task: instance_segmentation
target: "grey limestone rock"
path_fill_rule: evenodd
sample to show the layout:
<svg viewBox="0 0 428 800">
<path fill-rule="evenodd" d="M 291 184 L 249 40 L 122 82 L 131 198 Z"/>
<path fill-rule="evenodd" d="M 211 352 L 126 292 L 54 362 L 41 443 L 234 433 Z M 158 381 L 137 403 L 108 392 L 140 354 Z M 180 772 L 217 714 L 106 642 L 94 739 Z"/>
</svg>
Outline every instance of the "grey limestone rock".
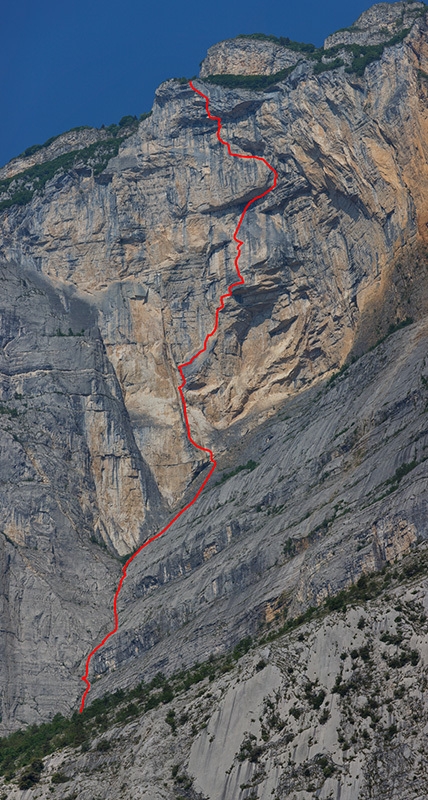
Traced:
<svg viewBox="0 0 428 800">
<path fill-rule="evenodd" d="M 209 48 L 207 55 L 201 64 L 200 75 L 202 79 L 210 75 L 219 74 L 269 75 L 296 64 L 304 58 L 303 54 L 294 51 L 273 41 L 266 41 L 241 37 L 220 42 Z"/>
<path fill-rule="evenodd" d="M 426 5 L 421 2 L 402 2 L 388 3 L 384 2 L 374 5 L 360 15 L 354 24 L 348 28 L 337 32 L 327 37 L 324 43 L 324 48 L 328 49 L 342 44 L 347 45 L 355 44 L 364 46 L 371 45 L 378 45 L 391 39 L 403 30 L 411 28 L 417 18 L 426 13 Z"/>
<path fill-rule="evenodd" d="M 262 155 L 278 170 L 278 188 L 250 210 L 242 226 L 244 283 L 226 303 L 216 339 L 186 372 L 189 417 L 194 439 L 216 451 L 218 474 L 186 516 L 132 564 L 119 601 L 120 629 L 91 662 L 92 698 L 163 670 L 169 671 L 224 650 L 280 612 L 296 613 L 403 555 L 426 539 L 426 495 L 427 187 L 426 75 L 428 71 L 427 24 L 419 4 L 404 4 L 415 21 L 409 34 L 369 65 L 361 78 L 338 68 L 316 75 L 303 64 L 267 92 L 219 87 L 199 79 L 195 84 L 210 97 L 212 110 L 223 118 L 223 135 L 238 153 Z M 4 731 L 77 708 L 86 656 L 112 627 L 112 600 L 124 557 L 167 523 L 194 494 L 206 474 L 207 457 L 189 444 L 179 398 L 177 366 L 198 350 L 212 326 L 218 299 L 235 276 L 233 232 L 245 203 L 271 186 L 272 174 L 261 161 L 232 159 L 216 137 L 216 125 L 206 117 L 203 101 L 187 85 L 171 79 L 158 88 L 152 115 L 140 123 L 99 176 L 90 168 L 58 171 L 26 204 L 1 210 L 0 395 L 0 544 L 2 557 L 1 674 Z M 373 19 L 395 20 L 403 4 L 375 7 Z M 359 359 L 341 376 L 332 375 L 355 357 Z M 366 352 L 399 325 L 405 325 L 370 352 Z M 258 43 L 255 50 L 265 59 L 266 48 Z"/>
</svg>

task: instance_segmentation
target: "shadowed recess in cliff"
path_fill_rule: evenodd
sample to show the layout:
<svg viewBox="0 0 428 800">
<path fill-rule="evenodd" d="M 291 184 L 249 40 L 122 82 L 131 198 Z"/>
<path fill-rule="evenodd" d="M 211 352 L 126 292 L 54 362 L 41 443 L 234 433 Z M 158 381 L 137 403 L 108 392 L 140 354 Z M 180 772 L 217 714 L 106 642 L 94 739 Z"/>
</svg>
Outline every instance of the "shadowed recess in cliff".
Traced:
<svg viewBox="0 0 428 800">
<path fill-rule="evenodd" d="M 273 184 L 263 192 L 251 198 L 246 204 L 241 214 L 233 235 L 233 239 L 236 244 L 236 253 L 234 264 L 238 280 L 229 285 L 227 292 L 221 295 L 215 313 L 214 324 L 211 331 L 206 335 L 202 347 L 188 360 L 177 366 L 182 381 L 178 387 L 188 439 L 192 445 L 200 451 L 208 454 L 211 468 L 193 497 L 169 522 L 165 527 L 145 542 L 131 555 L 122 568 L 122 574 L 113 599 L 113 605 L 114 627 L 89 654 L 86 660 L 85 673 L 81 679 L 87 684 L 81 700 L 80 713 L 84 710 L 86 698 L 91 687 L 89 679 L 89 669 L 92 658 L 118 630 L 119 622 L 117 606 L 118 600 L 127 572 L 128 567 L 141 551 L 169 530 L 172 525 L 195 503 L 210 479 L 217 466 L 213 451 L 209 448 L 198 444 L 192 437 L 184 391 L 186 380 L 184 369 L 192 364 L 207 348 L 209 341 L 216 333 L 218 329 L 220 311 L 224 309 L 225 300 L 232 296 L 232 290 L 245 283 L 239 267 L 239 260 L 241 256 L 241 250 L 244 243 L 238 236 L 241 227 L 245 216 L 251 205 L 258 200 L 263 198 L 276 187 L 278 179 L 278 173 L 264 157 L 260 156 L 233 152 L 229 143 L 221 137 L 222 122 L 220 117 L 211 114 L 209 107 L 210 102 L 208 96 L 194 86 L 193 81 L 189 81 L 190 88 L 205 101 L 205 108 L 208 118 L 218 124 L 216 133 L 219 143 L 225 146 L 230 156 L 242 159 L 256 160 L 262 162 L 273 174 Z"/>
</svg>

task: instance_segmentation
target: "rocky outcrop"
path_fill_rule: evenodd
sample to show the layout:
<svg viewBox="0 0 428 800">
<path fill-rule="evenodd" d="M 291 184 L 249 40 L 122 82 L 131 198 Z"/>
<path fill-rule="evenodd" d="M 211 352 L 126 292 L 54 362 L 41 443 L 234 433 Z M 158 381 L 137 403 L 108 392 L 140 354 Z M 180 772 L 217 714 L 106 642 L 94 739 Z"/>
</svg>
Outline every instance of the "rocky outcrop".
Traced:
<svg viewBox="0 0 428 800">
<path fill-rule="evenodd" d="M 425 387 L 427 243 L 427 21 L 420 15 L 403 41 L 386 48 L 361 77 L 339 68 L 316 74 L 303 64 L 265 93 L 198 82 L 211 99 L 211 109 L 224 119 L 223 134 L 234 150 L 264 155 L 279 173 L 278 187 L 248 213 L 241 231 L 244 244 L 241 266 L 246 281 L 226 304 L 217 336 L 203 357 L 186 370 L 189 413 L 194 438 L 214 449 L 225 481 L 208 487 L 190 514 L 132 564 L 120 603 L 121 630 L 94 659 L 94 697 L 162 669 L 166 671 L 221 650 L 286 608 L 295 613 L 404 553 L 426 537 Z M 2 210 L 0 251 L 4 277 L 1 319 L 2 541 L 7 602 L 4 606 L 3 729 L 48 717 L 77 704 L 85 656 L 111 627 L 111 600 L 121 567 L 119 559 L 170 519 L 203 479 L 206 460 L 189 445 L 177 391 L 177 365 L 197 351 L 211 327 L 218 298 L 234 277 L 232 234 L 245 202 L 271 185 L 271 174 L 261 162 L 232 159 L 218 142 L 201 100 L 186 84 L 169 80 L 158 89 L 153 110 L 99 174 L 88 164 L 57 172 L 28 202 Z M 324 383 L 349 358 L 361 355 L 397 326 L 406 325 L 324 388 Z M 266 43 L 250 40 L 263 60 Z"/>
<path fill-rule="evenodd" d="M 305 798 L 314 797 L 371 800 L 419 800 L 427 795 L 428 781 L 424 752 L 424 728 L 428 720 L 425 686 L 428 662 L 427 579 L 416 576 L 398 589 L 390 569 L 385 575 L 388 592 L 367 603 L 356 602 L 347 610 L 331 613 L 267 644 L 256 646 L 231 669 L 230 663 L 212 679 L 201 676 L 197 683 L 164 695 L 164 703 L 149 702 L 142 686 L 115 708 L 100 704 L 95 727 L 80 731 L 82 746 L 63 748 L 44 758 L 36 795 L 41 799 L 71 797 L 116 800 L 126 794 L 139 800 L 171 800 L 178 797 L 203 800 Z M 9 800 L 17 800 L 23 795 L 14 782 L 0 782 Z M 398 570 L 413 572 L 416 564 L 398 563 Z"/>
<path fill-rule="evenodd" d="M 312 46 L 296 42 L 291 42 L 284 37 L 269 37 L 262 34 L 244 35 L 217 43 L 209 48 L 206 58 L 201 62 L 200 75 L 201 79 L 221 75 L 272 75 L 308 59 L 309 65 L 318 60 L 326 64 L 338 56 L 347 64 L 352 64 L 352 47 L 364 48 L 368 46 L 377 46 L 390 42 L 399 41 L 402 34 L 409 31 L 418 19 L 426 14 L 426 5 L 421 2 L 378 3 L 362 14 L 351 27 L 337 31 L 324 40 L 324 47 L 319 50 Z"/>
<path fill-rule="evenodd" d="M 107 129 L 97 129 L 88 127 L 84 127 L 69 131 L 53 138 L 52 142 L 39 148 L 28 148 L 36 151 L 27 155 L 24 154 L 13 159 L 10 162 L 0 169 L 0 180 L 9 179 L 37 164 L 41 164 L 52 160 L 68 152 L 81 150 L 96 142 L 108 139 L 111 135 Z"/>
<path fill-rule="evenodd" d="M 385 282 L 387 271 L 401 256 L 402 248 L 426 236 L 426 143 L 425 85 L 418 71 L 425 68 L 425 22 L 417 23 L 408 42 L 386 50 L 381 60 L 369 66 L 363 85 L 339 71 L 293 80 L 269 94 L 207 86 L 214 110 L 223 115 L 226 135 L 236 148 L 264 153 L 279 170 L 279 187 L 247 217 L 243 231 L 246 287 L 235 293 L 222 320 L 218 341 L 189 373 L 189 403 L 196 437 L 207 442 L 235 420 L 262 412 L 329 373 L 350 353 L 361 315 Z M 99 324 L 110 360 L 115 367 L 137 439 L 165 497 L 175 503 L 199 466 L 187 442 L 176 389 L 176 363 L 195 351 L 211 323 L 216 299 L 233 274 L 233 246 L 229 238 L 239 209 L 248 197 L 269 185 L 270 172 L 253 162 L 235 162 L 215 140 L 213 125 L 205 120 L 203 106 L 188 87 L 169 81 L 159 89 L 152 115 L 123 145 L 118 156 L 98 178 L 85 169 L 57 177 L 28 206 L 3 211 L 1 252 L 3 257 L 90 292 L 100 310 Z M 144 303 L 122 293 L 117 312 L 104 314 L 103 307 L 111 308 L 112 284 L 139 281 L 148 295 Z"/>
<path fill-rule="evenodd" d="M 107 358 L 96 324 L 96 311 L 89 302 L 60 284 L 56 286 L 35 272 L 27 273 L 10 265 L 1 267 L 0 348 L 0 548 L 2 591 L 2 628 L 1 691 L 3 723 L 13 718 L 16 725 L 49 716 L 51 708 L 68 709 L 79 689 L 78 663 L 84 656 L 102 624 L 110 622 L 109 604 L 121 563 L 107 552 L 123 554 L 134 549 L 162 517 L 162 501 L 150 471 L 136 445 L 115 373 Z"/>
<path fill-rule="evenodd" d="M 273 41 L 252 38 L 243 36 L 232 40 L 226 40 L 210 47 L 200 69 L 200 77 L 203 78 L 217 74 L 258 75 L 269 75 L 296 64 L 304 58 L 303 54 L 290 49 Z"/>
<path fill-rule="evenodd" d="M 240 425 L 241 442 L 226 433 L 230 451 L 222 461 L 225 480 L 207 490 L 185 519 L 174 528 L 174 536 L 162 538 L 155 549 L 148 548 L 142 561 L 131 565 L 121 600 L 121 626 L 116 640 L 110 640 L 94 660 L 94 673 L 101 676 L 93 689 L 95 697 L 103 694 L 107 686 L 115 688 L 137 681 L 144 663 L 144 676 L 152 676 L 158 669 L 169 672 L 190 664 L 197 651 L 199 660 L 222 650 L 285 610 L 292 615 L 353 584 L 364 573 L 379 569 L 408 553 L 418 542 L 426 540 L 427 449 L 425 363 L 428 327 L 425 322 L 400 330 L 334 380 L 327 390 L 308 392 L 284 405 L 279 413 L 251 433 L 245 424 Z"/>
<path fill-rule="evenodd" d="M 378 45 L 389 40 L 402 30 L 411 28 L 418 17 L 426 13 L 426 5 L 421 2 L 397 2 L 393 3 L 378 3 L 362 13 L 351 27 L 338 31 L 326 38 L 324 42 L 324 48 L 328 49 L 340 45 L 354 45 L 369 46 Z"/>
</svg>

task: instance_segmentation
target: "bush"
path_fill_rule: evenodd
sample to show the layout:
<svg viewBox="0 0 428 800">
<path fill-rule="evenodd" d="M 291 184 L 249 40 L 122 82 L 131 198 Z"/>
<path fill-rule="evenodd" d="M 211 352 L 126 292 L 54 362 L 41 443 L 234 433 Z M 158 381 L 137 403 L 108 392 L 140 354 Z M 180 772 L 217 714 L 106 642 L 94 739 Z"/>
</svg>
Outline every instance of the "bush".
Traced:
<svg viewBox="0 0 428 800">
<path fill-rule="evenodd" d="M 255 734 L 249 734 L 247 738 L 242 742 L 239 753 L 237 755 L 237 760 L 240 762 L 247 760 L 253 763 L 258 763 L 259 757 L 263 752 L 263 748 L 261 745 L 257 745 L 257 740 Z"/>
<path fill-rule="evenodd" d="M 242 639 L 235 647 L 233 651 L 232 656 L 236 662 L 238 660 L 249 651 L 252 645 L 252 636 L 247 636 Z"/>
<path fill-rule="evenodd" d="M 390 742 L 398 732 L 398 729 L 396 724 L 391 724 L 386 730 L 384 735 L 385 741 Z"/>
<path fill-rule="evenodd" d="M 168 683 L 162 688 L 161 699 L 162 703 L 167 704 L 173 700 L 175 695 L 173 690 L 170 684 Z"/>
<path fill-rule="evenodd" d="M 369 661 L 370 657 L 370 650 L 368 645 L 363 645 L 359 650 L 359 655 L 364 662 L 365 662 Z"/>
<path fill-rule="evenodd" d="M 293 65 L 271 75 L 247 75 L 221 74 L 211 75 L 204 79 L 210 83 L 223 86 L 227 88 L 241 88 L 253 90 L 262 90 L 267 89 L 277 83 L 286 79 L 296 67 Z"/>
<path fill-rule="evenodd" d="M 287 37 L 277 37 L 273 35 L 269 35 L 262 33 L 254 33 L 252 34 L 241 34 L 236 37 L 237 38 L 249 39 L 265 41 L 271 41 L 287 48 L 293 51 L 304 53 L 313 53 L 316 49 L 315 45 L 311 43 L 305 43 L 292 40 Z"/>
<path fill-rule="evenodd" d="M 220 479 L 215 485 L 220 485 L 224 483 L 232 477 L 233 477 L 242 471 L 247 471 L 249 472 L 255 469 L 258 465 L 258 463 L 250 459 L 246 464 L 237 466 L 235 469 L 230 472 L 224 474 Z"/>
<path fill-rule="evenodd" d="M 150 696 L 146 702 L 144 707 L 144 711 L 146 712 L 153 709 L 158 707 L 160 705 L 161 701 L 160 696 L 158 695 L 150 695 Z"/>
<path fill-rule="evenodd" d="M 168 713 L 165 718 L 166 723 L 170 726 L 173 733 L 177 732 L 176 731 L 176 725 L 175 712 L 172 708 Z"/>
<path fill-rule="evenodd" d="M 283 546 L 283 552 L 284 556 L 289 557 L 295 555 L 296 551 L 296 544 L 295 540 L 290 537 L 289 537 Z"/>
<path fill-rule="evenodd" d="M 44 767 L 43 762 L 39 759 L 34 759 L 31 764 L 30 768 L 25 771 L 21 776 L 19 782 L 19 788 L 22 790 L 30 789 L 37 783 L 40 781 L 40 777 Z"/>
<path fill-rule="evenodd" d="M 400 653 L 396 655 L 391 657 L 385 656 L 385 660 L 387 661 L 389 667 L 394 668 L 401 668 L 409 664 L 416 666 L 419 661 L 420 657 L 419 652 L 415 649 L 410 650 L 403 648 Z"/>
<path fill-rule="evenodd" d="M 97 743 L 96 750 L 99 752 L 106 752 L 110 749 L 111 745 L 110 741 L 106 739 L 102 739 Z"/>
<path fill-rule="evenodd" d="M 135 703 L 129 703 L 117 713 L 116 718 L 117 722 L 125 722 L 135 717 L 140 713 L 140 709 L 138 707 Z"/>
<path fill-rule="evenodd" d="M 344 65 L 342 58 L 337 58 L 333 60 L 325 63 L 321 61 L 315 62 L 313 69 L 313 74 L 317 75 L 325 71 L 336 69 Z"/>
<path fill-rule="evenodd" d="M 318 692 L 313 690 L 315 685 L 308 681 L 304 688 L 305 696 L 308 702 L 314 710 L 319 710 L 325 699 L 326 693 L 324 689 L 320 689 Z"/>
<path fill-rule="evenodd" d="M 1 404 L 0 405 L 0 415 L 7 415 L 13 418 L 15 418 L 18 416 L 18 412 L 16 408 L 10 408 Z"/>
<path fill-rule="evenodd" d="M 137 121 L 137 117 L 136 116 L 128 115 L 124 115 L 120 120 L 118 124 L 120 128 L 121 127 L 132 125 L 133 123 Z"/>
<path fill-rule="evenodd" d="M 396 469 L 396 471 L 392 477 L 388 479 L 385 483 L 390 486 L 396 488 L 402 479 L 406 475 L 414 469 L 417 465 L 417 461 L 414 459 L 412 462 L 404 463 Z"/>
<path fill-rule="evenodd" d="M 51 778 L 51 782 L 54 784 L 59 784 L 67 782 L 71 779 L 63 773 L 59 772 L 54 773 Z"/>
</svg>

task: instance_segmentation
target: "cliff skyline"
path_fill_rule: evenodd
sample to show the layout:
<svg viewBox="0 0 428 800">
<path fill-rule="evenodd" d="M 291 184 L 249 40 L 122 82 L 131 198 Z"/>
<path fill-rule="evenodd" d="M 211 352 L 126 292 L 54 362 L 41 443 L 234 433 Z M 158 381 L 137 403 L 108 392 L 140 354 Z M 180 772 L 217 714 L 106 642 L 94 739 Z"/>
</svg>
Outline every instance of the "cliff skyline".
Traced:
<svg viewBox="0 0 428 800">
<path fill-rule="evenodd" d="M 4 123 L 0 132 L 0 166 L 32 146 L 79 125 L 98 127 L 117 122 L 125 115 L 138 115 L 151 109 L 156 88 L 163 81 L 173 77 L 195 75 L 208 48 L 216 42 L 244 33 L 262 32 L 320 44 L 331 31 L 351 24 L 370 4 L 361 0 L 352 0 L 344 6 L 336 0 L 329 0 L 321 6 L 313 0 L 307 0 L 299 7 L 274 0 L 262 7 L 253 0 L 231 4 L 221 0 L 215 7 L 201 5 L 191 0 L 178 4 L 169 0 L 162 4 L 143 4 L 130 0 L 125 0 L 119 12 L 115 0 L 88 3 L 78 0 L 71 6 L 60 7 L 51 0 L 44 0 L 36 6 L 26 0 L 20 4 L 7 6 L 3 16 L 3 46 L 0 54 L 1 104 Z"/>
<path fill-rule="evenodd" d="M 427 794 L 428 780 L 423 751 L 427 720 L 427 547 L 428 135 L 428 17 L 424 3 L 373 5 L 346 29 L 329 34 L 322 48 L 269 35 L 243 35 L 211 45 L 192 85 L 185 79 L 168 79 L 158 87 L 151 113 L 123 118 L 117 126 L 71 130 L 0 169 L 0 465 L 1 695 L 0 798 L 21 800 L 23 791 L 35 789 L 35 796 L 79 799 L 208 800 L 329 800 L 419 800 Z M 226 298 L 215 337 L 209 338 L 219 301 L 236 278 L 234 230 L 248 206 L 240 231 L 244 280 Z M 167 525 L 169 530 L 131 562 L 118 604 L 120 628 L 111 638 L 113 598 L 129 555 Z M 78 713 L 86 656 L 104 639 L 90 663 L 91 690 L 84 712 Z M 178 374 L 185 363 L 187 418 L 180 399 Z M 234 159 L 218 137 L 218 116 L 224 140 L 245 158 Z M 199 489 L 198 502 L 168 527 Z M 207 485 L 213 451 L 218 469 Z"/>
</svg>

